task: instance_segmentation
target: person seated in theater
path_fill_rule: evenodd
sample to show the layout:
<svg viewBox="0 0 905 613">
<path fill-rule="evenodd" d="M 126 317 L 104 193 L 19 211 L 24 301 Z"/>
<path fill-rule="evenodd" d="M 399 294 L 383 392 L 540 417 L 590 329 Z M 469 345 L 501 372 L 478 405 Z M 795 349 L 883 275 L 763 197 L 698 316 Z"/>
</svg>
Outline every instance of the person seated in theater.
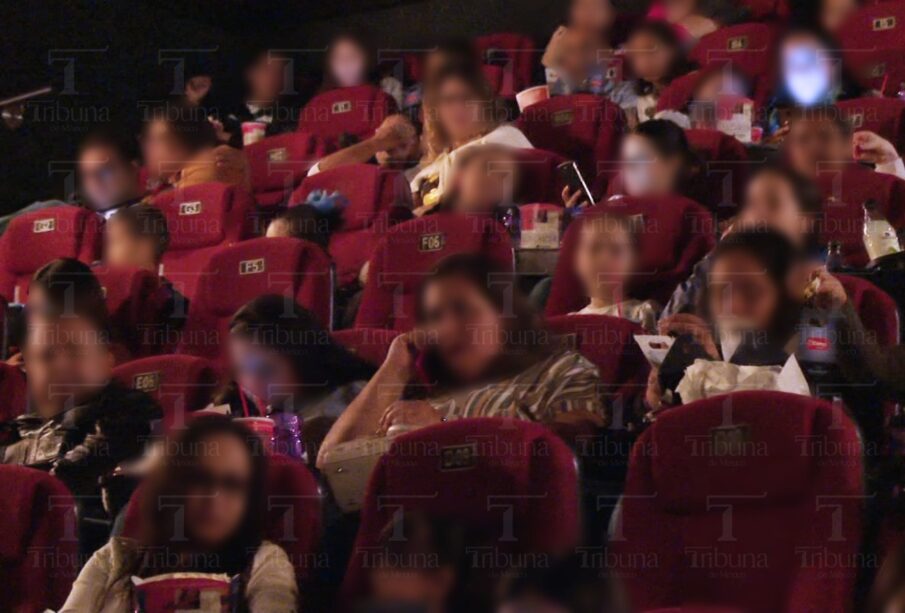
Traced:
<svg viewBox="0 0 905 613">
<path fill-rule="evenodd" d="M 774 162 L 758 167 L 748 179 L 740 212 L 729 223 L 723 235 L 742 229 L 770 228 L 780 232 L 798 248 L 802 250 L 809 259 L 821 262 L 826 258 L 816 230 L 822 207 L 822 198 L 812 181 L 808 180 L 786 166 Z M 677 287 L 661 314 L 667 316 L 679 313 L 702 313 L 703 307 L 701 300 L 712 263 L 712 255 L 708 255 L 695 265 L 691 275 Z"/>
<path fill-rule="evenodd" d="M 503 115 L 492 91 L 483 76 L 478 70 L 449 67 L 440 72 L 426 87 L 423 112 L 424 118 L 424 144 L 425 154 L 418 171 L 411 183 L 411 188 L 416 208 L 423 206 L 434 207 L 449 187 L 456 157 L 469 147 L 480 145 L 494 144 L 517 148 L 533 148 L 530 142 L 518 128 L 502 123 Z"/>
<path fill-rule="evenodd" d="M 238 416 L 265 415 L 280 411 L 295 413 L 305 421 L 304 434 L 309 443 L 319 443 L 319 438 L 360 392 L 375 371 L 372 367 L 336 343 L 311 312 L 283 296 L 265 295 L 253 300 L 237 311 L 230 323 L 228 341 L 232 382 L 219 392 L 214 400 L 214 405 L 227 404 L 232 414 Z"/>
<path fill-rule="evenodd" d="M 457 156 L 449 188 L 435 207 L 422 206 L 412 212 L 418 217 L 433 213 L 446 212 L 465 214 L 487 214 L 501 216 L 518 197 L 520 176 L 521 171 L 514 150 L 508 147 L 495 145 L 483 145 L 469 148 Z"/>
<path fill-rule="evenodd" d="M 651 198 L 682 195 L 693 192 L 695 179 L 700 173 L 701 162 L 691 148 L 683 129 L 671 121 L 662 118 L 641 123 L 622 139 L 618 164 L 619 172 L 611 181 L 609 192 L 611 198 L 622 196 Z M 571 191 L 567 185 L 562 192 L 563 203 L 570 208 L 588 206 L 581 190 Z"/>
<path fill-rule="evenodd" d="M 360 34 L 346 30 L 334 36 L 328 45 L 324 59 L 323 76 L 321 92 L 339 88 L 355 87 L 377 82 L 375 54 L 370 45 Z M 379 79 L 379 87 L 396 101 L 397 106 L 402 106 L 403 88 L 401 81 L 393 75 L 386 75 Z"/>
<path fill-rule="evenodd" d="M 376 163 L 384 168 L 403 171 L 409 181 L 417 171 L 416 167 L 421 157 L 421 146 L 419 128 L 404 114 L 393 114 L 386 118 L 371 137 L 343 148 L 322 158 L 308 171 L 310 177 L 320 172 L 351 164 Z"/>
<path fill-rule="evenodd" d="M 791 117 L 787 135 L 782 142 L 782 150 L 790 166 L 804 176 L 814 179 L 822 172 L 831 172 L 856 162 L 874 165 L 875 171 L 905 179 L 905 165 L 893 144 L 873 132 L 865 131 L 852 132 L 850 124 L 837 107 L 827 106 L 796 111 Z"/>
<path fill-rule="evenodd" d="M 482 256 L 462 253 L 443 260 L 423 284 L 418 301 L 418 328 L 395 339 L 384 363 L 334 425 L 321 448 L 317 462 L 323 463 L 325 451 L 350 440 L 392 430 L 416 428 L 452 419 L 485 416 L 508 417 L 546 423 L 564 435 L 592 431 L 607 424 L 610 417 L 598 392 L 599 375 L 595 366 L 575 351 L 568 350 L 539 326 L 538 318 L 523 296 L 514 288 L 512 279 Z"/>
<path fill-rule="evenodd" d="M 710 128 L 715 117 L 713 113 L 722 99 L 729 97 L 734 98 L 752 98 L 753 92 L 751 83 L 746 75 L 729 64 L 724 66 L 716 65 L 702 69 L 697 77 L 692 95 L 683 111 L 689 116 L 689 126 L 694 127 L 700 127 L 702 120 L 704 128 Z"/>
<path fill-rule="evenodd" d="M 604 315 L 624 318 L 639 324 L 646 330 L 654 330 L 660 308 L 655 301 L 641 301 L 630 298 L 628 290 L 638 256 L 635 232 L 632 219 L 627 217 L 606 215 L 586 219 L 582 225 L 574 260 L 574 269 L 581 280 L 589 300 L 588 305 L 573 314 L 580 315 Z"/>
<path fill-rule="evenodd" d="M 367 568 L 368 578 L 367 593 L 362 599 L 363 611 L 422 611 L 426 613 L 441 613 L 470 610 L 480 604 L 486 606 L 490 603 L 476 603 L 474 591 L 466 589 L 468 571 L 465 529 L 456 522 L 433 517 L 421 512 L 407 512 L 391 520 L 379 534 L 377 546 L 368 553 L 375 562 Z M 486 610 L 479 606 L 477 610 Z"/>
<path fill-rule="evenodd" d="M 145 579 L 175 573 L 205 573 L 243 576 L 237 602 L 230 609 L 261 613 L 273 611 L 298 612 L 298 590 L 294 569 L 285 550 L 264 538 L 267 515 L 267 457 L 258 438 L 242 425 L 223 416 L 207 415 L 195 419 L 166 446 L 167 454 L 149 477 L 138 502 L 141 529 L 136 538 L 114 537 L 91 557 L 81 571 L 60 613 L 132 610 L 134 593 L 133 576 Z"/>
<path fill-rule="evenodd" d="M 463 37 L 443 40 L 424 54 L 420 68 L 420 81 L 414 84 L 405 91 L 402 106 L 402 111 L 412 118 L 421 117 L 421 113 L 425 84 L 431 83 L 446 70 L 454 69 L 469 71 L 481 70 L 481 59 L 477 50 L 471 40 Z"/>
<path fill-rule="evenodd" d="M 142 152 L 150 180 L 156 183 L 155 192 L 170 187 L 183 188 L 210 182 L 217 182 L 240 186 L 250 189 L 250 173 L 247 161 L 241 151 L 227 145 L 220 144 L 215 127 L 201 109 L 171 105 L 155 109 L 144 127 L 142 138 Z"/>
</svg>

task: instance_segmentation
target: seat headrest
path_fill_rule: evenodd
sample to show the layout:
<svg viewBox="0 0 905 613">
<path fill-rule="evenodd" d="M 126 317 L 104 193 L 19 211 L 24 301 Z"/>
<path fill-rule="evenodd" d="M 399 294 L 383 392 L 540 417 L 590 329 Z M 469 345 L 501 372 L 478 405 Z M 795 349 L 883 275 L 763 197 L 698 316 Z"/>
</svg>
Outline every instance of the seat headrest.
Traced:
<svg viewBox="0 0 905 613">
<path fill-rule="evenodd" d="M 161 210 L 165 215 L 170 238 L 169 251 L 190 250 L 219 245 L 226 239 L 230 214 L 236 187 L 221 183 L 206 183 L 167 191 L 154 198 L 152 204 Z"/>
<path fill-rule="evenodd" d="M 89 210 L 74 206 L 57 206 L 22 214 L 12 219 L 3 237 L 0 261 L 8 272 L 18 275 L 30 275 L 52 260 L 60 258 L 81 258 L 93 259 L 96 255 L 94 248 L 99 238 L 100 218 Z"/>
</svg>

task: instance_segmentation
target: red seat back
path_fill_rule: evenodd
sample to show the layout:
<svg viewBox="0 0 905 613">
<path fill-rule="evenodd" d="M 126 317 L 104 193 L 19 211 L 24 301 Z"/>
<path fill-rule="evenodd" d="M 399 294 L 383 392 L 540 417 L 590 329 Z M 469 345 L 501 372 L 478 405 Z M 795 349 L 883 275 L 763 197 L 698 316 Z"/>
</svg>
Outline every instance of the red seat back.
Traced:
<svg viewBox="0 0 905 613">
<path fill-rule="evenodd" d="M 761 23 L 744 23 L 721 28 L 701 38 L 690 54 L 691 59 L 704 67 L 716 64 L 728 63 L 751 79 L 755 101 L 759 103 L 766 102 L 773 84 L 772 74 L 775 51 L 776 31 L 772 25 Z"/>
<path fill-rule="evenodd" d="M 219 358 L 226 349 L 229 322 L 237 310 L 253 299 L 266 294 L 277 294 L 287 296 L 313 312 L 323 326 L 329 328 L 331 322 L 333 289 L 331 263 L 321 248 L 304 240 L 289 238 L 258 238 L 221 248 L 212 255 L 201 276 L 196 297 L 190 305 L 188 319 L 182 338 L 181 351 L 209 358 Z"/>
<path fill-rule="evenodd" d="M 536 46 L 531 38 L 522 34 L 512 33 L 496 33 L 478 37 L 474 41 L 477 49 L 484 64 L 493 67 L 493 72 L 497 73 L 500 77 L 493 77 L 498 95 L 507 98 L 514 98 L 515 94 L 529 86 L 532 82 L 532 74 L 535 63 Z"/>
<path fill-rule="evenodd" d="M 700 69 L 678 77 L 662 90 L 657 101 L 657 111 L 673 110 L 678 111 L 684 111 L 691 101 L 698 86 L 699 81 L 703 73 Z"/>
<path fill-rule="evenodd" d="M 245 236 L 251 219 L 250 214 L 254 207 L 254 202 L 250 194 L 240 187 L 219 183 L 206 183 L 164 192 L 154 198 L 152 204 L 161 210 L 165 215 L 170 236 L 169 248 L 163 257 L 163 275 L 182 293 L 191 300 L 194 296 L 201 272 L 215 248 L 237 242 Z"/>
<path fill-rule="evenodd" d="M 860 550 L 860 510 L 864 502 L 862 450 L 857 429 L 841 408 L 809 397 L 772 392 L 744 392 L 707 399 L 664 412 L 633 446 L 621 510 L 611 539 L 619 576 L 624 579 L 634 610 L 702 603 L 738 608 L 753 613 L 784 611 L 841 611 L 852 601 L 854 581 L 859 565 L 835 565 L 832 560 L 856 560 Z M 636 562 L 655 559 L 653 565 Z"/>
<path fill-rule="evenodd" d="M 0 362 L 0 424 L 24 413 L 27 405 L 27 386 L 25 376 L 20 368 Z"/>
<path fill-rule="evenodd" d="M 877 202 L 882 213 L 897 230 L 905 229 L 905 181 L 890 175 L 875 172 L 857 164 L 848 164 L 840 167 L 823 169 L 818 172 L 817 183 L 824 196 L 823 212 L 818 227 L 822 242 L 840 241 L 845 262 L 851 266 L 863 266 L 869 260 L 863 244 L 864 201 L 873 199 Z"/>
<path fill-rule="evenodd" d="M 295 132 L 268 137 L 243 149 L 250 166 L 252 189 L 259 206 L 269 208 L 283 203 L 288 195 L 299 185 L 313 165 L 326 154 L 326 148 L 320 139 L 304 132 Z"/>
<path fill-rule="evenodd" d="M 28 613 L 40 613 L 48 609 L 56 610 L 60 608 L 68 595 L 79 568 L 77 524 L 74 500 L 64 484 L 44 471 L 12 465 L 0 465 L 0 515 L 3 519 L 4 538 L 0 541 L 0 584 L 4 585 L 0 593 L 0 610 Z"/>
<path fill-rule="evenodd" d="M 516 202 L 528 203 L 535 202 L 560 202 L 563 184 L 556 169 L 558 165 L 567 160 L 556 153 L 539 149 L 518 149 L 516 155 L 519 167 L 519 177 L 518 190 L 515 196 Z"/>
<path fill-rule="evenodd" d="M 898 306 L 891 296 L 871 282 L 861 278 L 847 275 L 836 275 L 844 287 L 853 307 L 858 314 L 867 331 L 874 334 L 877 342 L 883 346 L 891 346 L 899 343 L 900 333 L 900 327 Z"/>
<path fill-rule="evenodd" d="M 866 130 L 874 132 L 888 140 L 900 151 L 905 150 L 905 101 L 895 98 L 886 98 L 871 97 L 837 102 L 837 106 L 848 119 L 854 130 Z"/>
<path fill-rule="evenodd" d="M 370 85 L 362 85 L 357 87 L 339 88 L 327 91 L 312 98 L 302 110 L 298 126 L 299 130 L 320 138 L 329 146 L 334 146 L 343 135 L 351 136 L 361 140 L 369 138 L 385 118 L 397 110 L 395 101 L 378 87 Z"/>
<path fill-rule="evenodd" d="M 370 257 L 380 235 L 386 228 L 389 211 L 394 206 L 407 203 L 411 196 L 408 185 L 399 172 L 386 170 L 372 164 L 356 164 L 324 171 L 306 178 L 290 197 L 289 202 L 290 207 L 304 203 L 310 193 L 315 190 L 337 191 L 348 200 L 348 204 L 341 212 L 342 222 L 339 228 L 331 234 L 328 250 L 336 265 L 338 285 L 344 286 L 354 282 L 357 278 L 361 268 Z"/>
<path fill-rule="evenodd" d="M 355 324 L 356 328 L 391 328 L 402 331 L 408 330 L 414 325 L 417 294 L 422 280 L 443 258 L 460 253 L 482 253 L 488 256 L 501 268 L 511 270 L 513 265 L 512 245 L 506 230 L 492 218 L 483 216 L 464 216 L 442 213 L 402 223 L 388 230 L 376 247 Z"/>
<path fill-rule="evenodd" d="M 638 298 L 653 298 L 664 303 L 677 284 L 689 275 L 694 264 L 710 251 L 715 244 L 714 223 L 711 214 L 701 205 L 682 197 L 662 198 L 632 198 L 626 197 L 605 201 L 585 211 L 569 227 L 564 235 L 550 293 L 545 310 L 547 316 L 563 315 L 577 311 L 587 305 L 587 296 L 574 270 L 574 259 L 582 224 L 605 214 L 624 216 L 640 215 L 644 223 L 639 229 L 639 266 L 630 288 L 630 296 Z"/>
<path fill-rule="evenodd" d="M 57 206 L 26 213 L 14 217 L 0 240 L 0 295 L 10 302 L 25 302 L 29 282 L 33 274 L 47 263 L 59 258 L 75 258 L 89 265 L 100 257 L 103 219 L 90 210 L 74 206 Z"/>
<path fill-rule="evenodd" d="M 162 408 L 164 424 L 168 427 L 179 427 L 184 424 L 186 413 L 202 409 L 210 403 L 219 381 L 219 374 L 210 361 L 202 358 L 185 355 L 161 355 L 135 360 L 118 366 L 114 369 L 113 377 L 126 387 L 142 391 L 152 396 Z"/>
<path fill-rule="evenodd" d="M 886 96 L 895 96 L 905 81 L 905 59 L 899 48 L 873 48 L 871 49 L 843 49 L 845 64 L 854 78 L 867 90 L 875 90 Z"/>
<path fill-rule="evenodd" d="M 892 49 L 900 48 L 903 34 L 905 30 L 905 2 L 884 2 L 878 4 L 862 6 L 857 12 L 847 18 L 837 35 L 840 44 L 840 48 L 849 53 L 854 50 Z"/>
<path fill-rule="evenodd" d="M 375 328 L 354 328 L 350 329 L 339 330 L 332 333 L 333 339 L 348 350 L 372 365 L 378 367 L 384 362 L 392 342 L 400 333 L 394 330 Z"/>
<path fill-rule="evenodd" d="M 516 123 L 534 146 L 555 152 L 578 163 L 588 181 L 607 169 L 607 164 L 617 158 L 619 142 L 624 130 L 623 113 L 619 107 L 605 98 L 589 94 L 578 94 L 570 96 L 557 96 L 527 107 Z"/>
<path fill-rule="evenodd" d="M 496 418 L 461 419 L 422 429 L 397 437 L 372 473 L 362 511 L 360 527 L 344 581 L 343 593 L 349 601 L 361 597 L 367 587 L 367 553 L 379 555 L 379 535 L 389 522 L 407 512 L 420 512 L 436 517 L 460 522 L 469 530 L 487 535 L 481 542 L 465 544 L 472 551 L 501 551 L 529 552 L 539 555 L 564 552 L 575 546 L 580 533 L 578 506 L 578 483 L 574 458 L 567 446 L 549 430 L 539 424 Z"/>
<path fill-rule="evenodd" d="M 702 162 L 701 173 L 695 195 L 699 197 L 699 201 L 709 209 L 720 219 L 733 216 L 742 203 L 744 190 L 749 172 L 750 164 L 746 148 L 742 143 L 733 137 L 717 130 L 691 129 L 686 132 L 689 143 Z"/>
</svg>

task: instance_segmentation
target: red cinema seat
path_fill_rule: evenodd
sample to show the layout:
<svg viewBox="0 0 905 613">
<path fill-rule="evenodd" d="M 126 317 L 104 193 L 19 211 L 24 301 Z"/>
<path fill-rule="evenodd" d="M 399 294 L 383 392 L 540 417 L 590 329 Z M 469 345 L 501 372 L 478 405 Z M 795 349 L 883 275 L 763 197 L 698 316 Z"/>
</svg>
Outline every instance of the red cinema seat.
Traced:
<svg viewBox="0 0 905 613">
<path fill-rule="evenodd" d="M 338 287 L 354 283 L 358 278 L 362 266 L 369 259 L 379 237 L 389 223 L 390 210 L 395 206 L 407 203 L 411 197 L 409 186 L 398 172 L 386 170 L 372 164 L 356 164 L 324 171 L 306 178 L 290 198 L 289 207 L 304 203 L 310 193 L 315 190 L 337 191 L 348 200 L 348 204 L 342 211 L 342 222 L 339 228 L 331 234 L 328 250 L 336 266 Z"/>
<path fill-rule="evenodd" d="M 112 377 L 126 387 L 142 391 L 152 396 L 162 408 L 164 422 L 168 428 L 173 426 L 178 427 L 184 424 L 186 413 L 202 409 L 210 403 L 219 381 L 219 375 L 213 364 L 207 359 L 186 355 L 159 355 L 136 360 L 117 366 L 114 370 Z"/>
<path fill-rule="evenodd" d="M 27 405 L 27 386 L 25 376 L 20 368 L 4 363 L 0 363 L 0 424 L 24 413 Z"/>
<path fill-rule="evenodd" d="M 690 54 L 691 59 L 703 67 L 727 62 L 751 79 L 755 94 L 755 102 L 762 103 L 767 99 L 772 83 L 771 74 L 773 69 L 774 45 L 776 38 L 776 29 L 770 25 L 762 23 L 745 23 L 721 28 L 701 38 Z"/>
<path fill-rule="evenodd" d="M 556 153 L 539 149 L 518 149 L 516 155 L 519 167 L 518 189 L 515 195 L 515 201 L 524 203 L 543 202 L 561 202 L 562 183 L 556 167 L 567 160 Z M 586 176 L 586 180 L 592 181 L 591 177 Z"/>
<path fill-rule="evenodd" d="M 237 242 L 244 237 L 254 206 L 253 197 L 240 187 L 217 183 L 206 183 L 189 187 L 170 190 L 162 193 L 153 199 L 152 204 L 162 210 L 166 218 L 170 237 L 169 248 L 163 257 L 162 274 L 183 294 L 191 301 L 199 282 L 199 276 L 211 254 L 219 247 Z"/>
<path fill-rule="evenodd" d="M 639 325 L 625 319 L 600 315 L 567 315 L 547 319 L 546 325 L 557 334 L 565 335 L 575 349 L 598 367 L 602 381 L 601 392 L 609 403 L 617 398 L 625 400 L 644 393 L 649 370 L 648 364 L 634 338 L 634 334 L 645 334 Z"/>
<path fill-rule="evenodd" d="M 868 200 L 875 200 L 884 216 L 900 232 L 905 226 L 905 181 L 890 175 L 879 173 L 857 164 L 847 164 L 838 168 L 826 168 L 818 172 L 817 183 L 824 197 L 822 217 L 817 227 L 823 244 L 833 241 L 840 241 L 846 264 L 850 266 L 863 266 L 869 261 L 863 243 L 863 223 L 864 217 L 863 204 Z"/>
<path fill-rule="evenodd" d="M 303 463 L 287 457 L 276 454 L 268 456 L 268 467 L 266 539 L 280 546 L 287 554 L 296 572 L 298 581 L 306 581 L 316 569 L 318 549 L 322 530 L 321 497 L 316 480 Z M 143 486 L 138 487 L 126 508 L 123 530 L 123 536 L 134 538 L 141 532 L 141 497 L 145 491 Z"/>
<path fill-rule="evenodd" d="M 376 247 L 371 263 L 368 277 L 355 323 L 355 328 L 389 328 L 401 331 L 408 331 L 414 325 L 417 294 L 422 280 L 443 258 L 460 253 L 482 253 L 492 259 L 501 269 L 512 270 L 513 262 L 512 245 L 507 231 L 492 218 L 483 216 L 464 216 L 442 213 L 405 222 L 388 230 Z"/>
<path fill-rule="evenodd" d="M 0 543 L 0 610 L 21 613 L 41 613 L 49 609 L 56 610 L 61 607 L 67 597 L 80 566 L 74 499 L 64 484 L 46 472 L 14 465 L 0 465 L 0 515 L 3 519 L 3 538 Z"/>
<path fill-rule="evenodd" d="M 298 130 L 318 137 L 330 146 L 335 146 L 343 136 L 363 140 L 369 138 L 386 117 L 396 112 L 396 102 L 378 87 L 371 85 L 362 85 L 357 87 L 339 88 L 327 91 L 312 98 L 302 110 L 298 126 Z"/>
<path fill-rule="evenodd" d="M 856 12 L 847 18 L 837 36 L 841 47 L 847 54 L 854 50 L 893 49 L 900 49 L 903 33 L 905 29 L 905 2 L 893 1 L 863 6 Z"/>
<path fill-rule="evenodd" d="M 876 49 L 844 49 L 844 62 L 852 75 L 866 90 L 875 90 L 886 96 L 896 96 L 905 81 L 905 59 L 900 48 L 878 48 Z"/>
<path fill-rule="evenodd" d="M 663 89 L 657 101 L 657 111 L 675 110 L 684 112 L 691 101 L 698 86 L 699 80 L 705 73 L 701 70 L 697 70 L 678 77 Z"/>
<path fill-rule="evenodd" d="M 699 196 L 699 200 L 720 219 L 724 219 L 735 214 L 743 199 L 743 194 L 750 168 L 747 150 L 743 144 L 735 138 L 717 130 L 691 129 L 685 131 L 691 148 L 698 156 L 702 164 L 695 195 Z"/>
<path fill-rule="evenodd" d="M 765 613 L 849 610 L 859 564 L 839 565 L 838 560 L 858 560 L 861 537 L 861 508 L 864 504 L 862 448 L 857 429 L 839 407 L 809 397 L 773 392 L 743 392 L 706 399 L 664 412 L 633 446 L 621 507 L 610 541 L 616 560 L 615 572 L 624 580 L 633 610 L 703 604 L 738 608 L 749 613 Z M 631 563 L 647 559 L 657 563 Z"/>
<path fill-rule="evenodd" d="M 474 40 L 483 64 L 493 66 L 500 73 L 497 92 L 501 97 L 514 98 L 515 94 L 531 85 L 536 52 L 539 60 L 539 51 L 531 38 L 522 34 L 512 33 L 497 33 L 478 37 Z"/>
<path fill-rule="evenodd" d="M 75 258 L 89 265 L 100 257 L 103 218 L 88 209 L 74 206 L 58 206 L 22 214 L 13 219 L 0 240 L 0 295 L 10 303 L 17 302 L 24 303 L 27 296 L 28 285 L 33 274 L 50 261 L 60 258 Z"/>
<path fill-rule="evenodd" d="M 331 264 L 328 257 L 319 246 L 301 239 L 287 238 L 257 238 L 219 249 L 210 258 L 201 276 L 196 297 L 190 304 L 189 315 L 182 337 L 180 352 L 211 358 L 220 357 L 226 349 L 229 322 L 238 309 L 257 297 L 267 294 L 277 294 L 287 296 L 312 312 L 324 327 L 329 328 L 331 323 L 333 287 Z"/>
<path fill-rule="evenodd" d="M 694 264 L 710 251 L 715 244 L 714 223 L 711 214 L 699 204 L 681 197 L 644 199 L 627 197 L 608 200 L 586 210 L 568 228 L 564 236 L 545 312 L 548 317 L 572 313 L 586 306 L 588 301 L 581 283 L 574 270 L 574 255 L 582 225 L 602 215 L 639 216 L 643 224 L 638 230 L 640 260 L 635 278 L 630 287 L 631 296 L 641 299 L 652 298 L 664 304 L 678 283 L 688 277 Z"/>
<path fill-rule="evenodd" d="M 304 132 L 295 132 L 268 137 L 243 149 L 250 166 L 252 190 L 258 206 L 264 209 L 272 209 L 283 204 L 289 195 L 303 180 L 312 166 L 328 152 L 320 139 Z"/>
<path fill-rule="evenodd" d="M 378 328 L 354 328 L 332 332 L 332 336 L 334 340 L 351 352 L 377 368 L 383 363 L 388 353 L 393 340 L 399 335 L 398 331 Z"/>
<path fill-rule="evenodd" d="M 397 436 L 375 468 L 368 485 L 356 541 L 343 584 L 344 598 L 352 602 L 364 595 L 367 584 L 366 565 L 369 552 L 379 555 L 379 534 L 390 522 L 408 512 L 417 512 L 461 523 L 466 530 L 485 535 L 480 543 L 465 543 L 476 554 L 497 549 L 512 553 L 557 554 L 571 550 L 577 543 L 580 533 L 578 481 L 574 457 L 563 441 L 540 424 L 498 418 L 460 419 Z"/>
<path fill-rule="evenodd" d="M 870 97 L 837 102 L 837 106 L 848 119 L 854 130 L 866 130 L 874 132 L 891 142 L 900 152 L 905 150 L 905 101 L 895 98 L 887 98 Z"/>
<path fill-rule="evenodd" d="M 898 307 L 894 299 L 884 291 L 869 281 L 858 277 L 847 275 L 836 275 L 844 287 L 853 307 L 858 314 L 867 331 L 874 334 L 878 343 L 883 346 L 890 346 L 898 344 L 900 336 L 900 327 Z"/>
<path fill-rule="evenodd" d="M 616 105 L 603 97 L 587 94 L 577 94 L 569 96 L 557 96 L 530 106 L 525 110 L 516 123 L 534 146 L 555 152 L 567 159 L 576 161 L 589 182 L 600 173 L 608 170 L 607 165 L 617 158 L 619 143 L 624 130 L 624 120 L 622 110 Z"/>
</svg>

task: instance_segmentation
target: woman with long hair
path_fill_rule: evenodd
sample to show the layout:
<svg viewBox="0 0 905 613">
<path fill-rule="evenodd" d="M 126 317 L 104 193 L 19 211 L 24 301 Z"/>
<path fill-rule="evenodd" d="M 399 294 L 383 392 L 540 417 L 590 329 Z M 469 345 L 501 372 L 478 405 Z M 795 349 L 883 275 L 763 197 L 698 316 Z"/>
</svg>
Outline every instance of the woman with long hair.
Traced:
<svg viewBox="0 0 905 613">
<path fill-rule="evenodd" d="M 285 552 L 278 546 L 265 540 L 267 462 L 259 437 L 225 416 L 207 415 L 193 419 L 189 426 L 167 445 L 164 460 L 151 475 L 141 491 L 141 530 L 138 539 L 115 537 L 93 555 L 81 572 L 61 612 L 69 613 L 88 611 L 116 613 L 133 609 L 133 577 L 143 579 L 175 573 L 223 574 L 239 580 L 240 609 L 256 613 L 268 611 L 297 611 L 298 591 L 293 568 Z"/>
</svg>

